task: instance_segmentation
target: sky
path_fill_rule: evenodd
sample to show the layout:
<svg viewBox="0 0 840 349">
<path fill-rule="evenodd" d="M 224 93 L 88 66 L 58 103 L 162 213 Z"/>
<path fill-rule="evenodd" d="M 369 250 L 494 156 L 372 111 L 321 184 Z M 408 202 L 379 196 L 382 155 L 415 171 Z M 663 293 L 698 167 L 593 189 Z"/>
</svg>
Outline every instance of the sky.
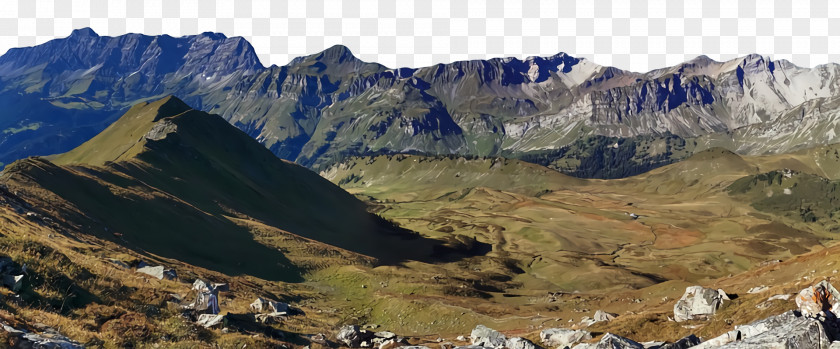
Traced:
<svg viewBox="0 0 840 349">
<path fill-rule="evenodd" d="M 72 0 L 3 0 L 0 9 L 0 53 L 13 47 L 30 46 L 66 36 L 75 28 L 90 27 L 101 35 L 115 36 L 131 32 L 152 35 L 191 35 L 207 31 L 220 32 L 228 36 L 243 36 L 251 42 L 264 65 L 283 65 L 298 56 L 316 53 L 335 44 L 347 45 L 360 59 L 378 62 L 390 67 L 418 67 L 461 60 L 506 57 L 550 56 L 562 52 L 592 60 L 596 63 L 640 72 L 677 64 L 702 54 L 717 60 L 727 60 L 753 53 L 791 61 L 804 68 L 840 60 L 840 1 L 821 0 L 809 1 L 710 0 L 698 1 L 628 0 L 517 1 L 361 0 L 288 1 L 248 0 L 183 0 L 88 1 Z"/>
</svg>

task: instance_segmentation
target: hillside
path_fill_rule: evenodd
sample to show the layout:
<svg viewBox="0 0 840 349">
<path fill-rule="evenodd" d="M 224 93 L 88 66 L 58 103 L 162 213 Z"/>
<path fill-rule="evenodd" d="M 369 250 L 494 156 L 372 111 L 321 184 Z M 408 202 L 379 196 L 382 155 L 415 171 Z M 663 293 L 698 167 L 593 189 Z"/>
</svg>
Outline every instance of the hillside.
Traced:
<svg viewBox="0 0 840 349">
<path fill-rule="evenodd" d="M 821 247 L 825 241 L 836 238 L 819 224 L 804 224 L 797 214 L 788 219 L 788 206 L 770 216 L 753 199 L 731 194 L 728 188 L 744 178 L 761 173 L 761 169 L 782 161 L 778 158 L 743 157 L 723 149 L 711 149 L 693 155 L 686 160 L 622 180 L 584 180 L 567 176 L 547 168 L 521 161 L 491 158 L 428 157 L 399 155 L 352 159 L 323 171 L 322 175 L 375 206 L 379 214 L 423 235 L 443 239 L 449 236 L 466 235 L 493 247 L 488 257 L 503 257 L 514 261 L 523 272 L 509 275 L 528 292 L 538 289 L 599 292 L 621 288 L 642 288 L 670 280 L 700 282 L 748 270 L 769 259 L 792 257 Z M 790 157 L 804 159 L 804 154 Z"/>
<path fill-rule="evenodd" d="M 792 301 L 766 301 L 768 295 L 745 291 L 765 283 L 775 293 L 792 293 L 833 271 L 835 183 L 823 176 L 835 175 L 834 145 L 769 156 L 744 156 L 719 148 L 694 153 L 688 159 L 620 180 L 579 179 L 530 162 L 488 157 L 389 155 L 350 158 L 317 174 L 280 158 L 218 116 L 195 110 L 175 97 L 137 104 L 104 131 L 68 153 L 16 161 L 0 173 L 1 252 L 29 269 L 17 293 L 0 286 L 0 294 L 13 300 L 0 308 L 0 321 L 41 334 L 45 325 L 91 347 L 161 346 L 208 347 L 321 346 L 320 332 L 336 347 L 342 325 L 356 325 L 406 336 L 404 344 L 438 345 L 437 337 L 462 345 L 467 342 L 455 339 L 481 324 L 536 341 L 541 329 L 560 327 L 587 328 L 598 338 L 607 331 L 639 340 L 675 340 L 692 333 L 711 338 L 741 324 L 794 308 Z M 673 307 L 687 285 L 721 286 L 735 298 L 708 321 L 669 322 Z M 196 294 L 190 290 L 196 278 L 229 283 L 230 290 L 219 294 L 223 325 L 206 329 L 183 311 Z M 265 324 L 248 306 L 257 297 L 286 301 L 297 309 Z M 160 280 L 137 272 L 140 261 L 176 269 L 176 277 Z M 619 314 L 615 320 L 586 325 L 597 309 Z M 785 198 L 806 199 L 811 216 Z"/>
<path fill-rule="evenodd" d="M 413 239 L 411 251 L 401 251 L 398 246 L 411 235 L 368 213 L 364 204 L 322 178 L 301 167 L 279 159 L 246 135 L 217 116 L 194 110 L 173 96 L 155 102 L 138 104 L 100 134 L 70 152 L 45 159 L 33 158 L 12 163 L 2 174 L 2 183 L 47 214 L 61 217 L 99 237 L 120 243 L 138 250 L 235 275 L 246 274 L 273 280 L 301 281 L 302 266 L 254 235 L 252 225 L 260 224 L 324 244 L 326 249 L 343 249 L 389 262 L 424 254 L 424 246 L 429 247 L 422 239 Z"/>
</svg>

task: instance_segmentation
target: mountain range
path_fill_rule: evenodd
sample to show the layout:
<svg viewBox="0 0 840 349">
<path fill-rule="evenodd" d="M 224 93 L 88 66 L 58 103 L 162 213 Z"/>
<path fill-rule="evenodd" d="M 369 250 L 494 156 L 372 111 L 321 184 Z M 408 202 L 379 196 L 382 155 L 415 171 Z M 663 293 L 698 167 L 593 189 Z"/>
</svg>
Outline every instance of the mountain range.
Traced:
<svg viewBox="0 0 840 349">
<path fill-rule="evenodd" d="M 297 58 L 283 66 L 262 66 L 248 41 L 215 33 L 179 37 L 130 34 L 115 37 L 101 36 L 89 28 L 74 30 L 70 36 L 33 47 L 12 49 L 0 58 L 0 131 L 0 163 L 34 155 L 46 155 L 68 151 L 102 131 L 133 104 L 174 95 L 197 109 L 218 114 L 272 151 L 276 156 L 318 170 L 352 156 L 403 153 L 438 155 L 500 156 L 540 163 L 580 177 L 622 178 L 685 158 L 696 152 L 719 146 L 742 154 L 780 153 L 834 142 L 837 132 L 840 65 L 830 64 L 804 69 L 786 61 L 751 55 L 720 63 L 703 56 L 675 66 L 639 74 L 601 65 L 562 53 L 548 57 L 506 58 L 454 62 L 421 68 L 391 68 L 359 60 L 344 46 L 335 46 L 316 54 Z"/>
<path fill-rule="evenodd" d="M 476 347 L 525 349 L 567 347 L 677 348 L 742 347 L 802 348 L 840 344 L 840 324 L 822 301 L 840 296 L 827 282 L 837 273 L 840 223 L 840 144 L 834 143 L 838 121 L 837 64 L 808 69 L 754 55 L 719 63 L 702 56 L 680 65 L 645 73 L 627 72 L 566 55 L 459 62 L 422 68 L 393 69 L 359 60 L 341 45 L 281 66 L 262 66 L 247 41 L 214 33 L 178 37 L 132 34 L 109 38 L 83 28 L 37 47 L 13 49 L 0 58 L 0 223 L 0 340 L 1 346 L 242 348 L 247 347 Z"/>
</svg>

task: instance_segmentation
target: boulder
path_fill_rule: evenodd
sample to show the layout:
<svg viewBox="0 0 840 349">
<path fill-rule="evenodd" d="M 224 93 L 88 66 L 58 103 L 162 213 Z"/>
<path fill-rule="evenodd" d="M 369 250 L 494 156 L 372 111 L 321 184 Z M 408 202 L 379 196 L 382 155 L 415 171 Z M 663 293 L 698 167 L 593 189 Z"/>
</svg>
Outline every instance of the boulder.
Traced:
<svg viewBox="0 0 840 349">
<path fill-rule="evenodd" d="M 378 348 L 381 349 L 392 349 L 397 347 L 400 345 L 395 340 L 391 339 L 386 339 L 388 340 L 384 340 L 379 344 Z"/>
<path fill-rule="evenodd" d="M 536 349 L 537 347 L 530 341 L 526 339 L 519 337 L 514 337 L 507 340 L 507 344 L 505 345 L 507 349 Z"/>
<path fill-rule="evenodd" d="M 754 294 L 763 292 L 769 289 L 769 287 L 762 285 L 761 286 L 757 286 L 752 288 L 747 291 L 748 294 Z"/>
<path fill-rule="evenodd" d="M 326 335 L 322 333 L 319 333 L 314 335 L 310 336 L 310 340 L 314 343 L 326 346 L 328 343 L 326 337 Z"/>
<path fill-rule="evenodd" d="M 733 330 L 719 336 L 703 342 L 691 348 L 693 349 L 708 349 L 717 348 L 723 345 L 736 341 L 740 339 L 740 332 L 737 330 Z"/>
<path fill-rule="evenodd" d="M 138 267 L 137 272 L 149 275 L 158 279 L 164 279 L 173 280 L 177 279 L 177 275 L 174 269 L 168 269 L 163 266 L 157 265 L 159 266 L 148 266 Z"/>
<path fill-rule="evenodd" d="M 363 342 L 371 343 L 371 339 L 374 337 L 372 333 L 368 331 L 359 329 L 359 326 L 353 325 L 345 325 L 339 329 L 336 338 L 339 342 L 349 347 L 354 348 L 360 347 Z"/>
<path fill-rule="evenodd" d="M 286 303 L 269 300 L 260 297 L 250 304 L 250 308 L 252 312 L 260 313 L 263 312 L 284 312 L 288 313 L 290 309 L 289 305 Z"/>
<path fill-rule="evenodd" d="M 584 341 L 591 340 L 592 336 L 590 332 L 582 330 L 576 330 L 560 328 L 550 328 L 552 329 L 547 329 L 540 332 L 540 339 L 545 346 L 558 348 L 562 349 Z"/>
<path fill-rule="evenodd" d="M 396 337 L 396 334 L 392 332 L 386 331 L 380 331 L 374 333 L 374 336 L 379 337 L 377 338 L 391 339 Z"/>
<path fill-rule="evenodd" d="M 19 330 L 5 324 L 0 324 L 0 326 L 10 339 L 10 343 L 5 343 L 13 345 L 13 348 L 27 348 L 72 349 L 82 349 L 85 347 L 77 342 L 73 341 L 57 332 L 56 330 L 49 328 L 39 334 L 28 332 L 23 330 Z"/>
<path fill-rule="evenodd" d="M 829 311 L 837 309 L 840 302 L 840 294 L 828 281 L 824 280 L 815 285 L 804 289 L 799 293 L 795 299 L 797 305 L 802 314 L 814 316 L 824 311 Z"/>
<path fill-rule="evenodd" d="M 229 288 L 228 284 L 224 283 L 214 283 L 200 279 L 196 279 L 193 284 L 192 290 L 199 292 L 218 294 L 218 292 L 228 292 Z"/>
<path fill-rule="evenodd" d="M 658 349 L 683 349 L 692 348 L 697 345 L 701 343 L 701 341 L 698 337 L 692 334 L 679 340 L 673 343 L 662 344 Z"/>
<path fill-rule="evenodd" d="M 780 295 L 775 295 L 768 298 L 767 301 L 779 300 L 783 300 L 786 301 L 790 299 L 791 295 L 789 294 L 778 294 Z"/>
<path fill-rule="evenodd" d="M 219 314 L 200 314 L 197 319 L 196 324 L 205 328 L 220 327 L 223 325 L 224 320 L 224 316 Z"/>
<path fill-rule="evenodd" d="M 821 323 L 816 319 L 805 317 L 792 318 L 790 322 L 782 323 L 780 322 L 778 326 L 771 329 L 752 336 L 742 335 L 743 340 L 738 341 L 734 341 L 720 347 L 722 349 L 772 348 L 796 349 L 803 348 L 826 348 L 830 346 L 830 341 Z"/>
<path fill-rule="evenodd" d="M 764 348 L 827 348 L 831 342 L 822 323 L 818 320 L 801 314 L 795 311 L 789 311 L 782 314 L 764 319 L 745 325 L 736 326 L 735 330 L 731 331 L 693 347 L 697 349 L 723 348 L 729 349 Z"/>
<path fill-rule="evenodd" d="M 610 313 L 601 310 L 597 310 L 594 316 L 594 322 L 608 322 L 614 319 L 618 316 L 618 314 Z"/>
<path fill-rule="evenodd" d="M 742 339 L 756 336 L 765 332 L 781 328 L 784 324 L 794 322 L 801 316 L 793 311 L 789 311 L 782 314 L 770 317 L 744 325 L 739 325 L 735 326 L 735 330 L 739 331 Z"/>
<path fill-rule="evenodd" d="M 503 348 L 507 343 L 506 337 L 499 332 L 482 325 L 478 325 L 471 333 L 470 337 L 472 345 L 477 345 L 489 348 Z"/>
<path fill-rule="evenodd" d="M 220 311 L 219 303 L 216 294 L 208 292 L 199 292 L 196 294 L 196 298 L 194 302 L 186 307 L 187 309 L 191 309 L 200 314 L 202 313 L 209 314 L 218 314 Z"/>
<path fill-rule="evenodd" d="M 674 307 L 674 320 L 679 322 L 696 319 L 707 319 L 709 315 L 713 315 L 721 306 L 728 297 L 724 298 L 725 293 L 720 290 L 716 290 L 699 286 L 691 286 L 686 289 L 684 294 Z"/>
<path fill-rule="evenodd" d="M 596 349 L 644 349 L 644 347 L 639 343 L 629 339 L 609 333 L 606 333 L 601 339 L 594 347 Z"/>
<path fill-rule="evenodd" d="M 255 314 L 255 320 L 263 324 L 268 324 L 279 323 L 283 321 L 288 313 L 282 312 L 272 312 L 274 313 L 260 314 Z"/>
</svg>

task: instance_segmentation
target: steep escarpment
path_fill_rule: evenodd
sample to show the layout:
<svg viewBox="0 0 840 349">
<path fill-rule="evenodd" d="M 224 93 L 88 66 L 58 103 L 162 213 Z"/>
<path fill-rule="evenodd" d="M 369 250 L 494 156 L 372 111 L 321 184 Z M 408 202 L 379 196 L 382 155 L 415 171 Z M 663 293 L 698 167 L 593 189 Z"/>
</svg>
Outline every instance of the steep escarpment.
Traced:
<svg viewBox="0 0 840 349">
<path fill-rule="evenodd" d="M 26 156 L 64 152 L 92 137 L 134 104 L 172 94 L 200 110 L 217 113 L 282 158 L 319 170 L 350 156 L 402 153 L 437 155 L 503 156 L 523 159 L 538 153 L 544 163 L 575 175 L 607 178 L 630 175 L 683 159 L 695 150 L 722 147 L 744 154 L 778 153 L 833 142 L 833 131 L 820 136 L 802 137 L 805 132 L 837 128 L 830 111 L 840 87 L 837 64 L 826 64 L 809 69 L 754 54 L 720 63 L 703 56 L 679 65 L 640 74 L 603 66 L 562 53 L 548 57 L 504 58 L 455 62 L 419 68 L 391 68 L 359 60 L 344 46 L 334 46 L 322 52 L 298 58 L 283 66 L 263 67 L 245 39 L 209 33 L 179 38 L 130 34 L 117 37 L 100 36 L 89 29 L 83 29 L 36 47 L 13 49 L 0 59 L 0 102 L 11 116 L 0 123 L 1 162 L 6 162 Z M 634 143 L 638 165 L 629 170 L 611 171 L 607 160 L 587 164 L 567 161 L 564 148 L 596 143 L 601 138 Z M 659 149 L 643 149 L 646 142 L 661 142 L 675 137 L 692 144 L 686 153 L 662 155 Z M 594 147 L 582 153 L 604 152 Z M 795 123 L 795 118 L 814 121 Z"/>
</svg>

